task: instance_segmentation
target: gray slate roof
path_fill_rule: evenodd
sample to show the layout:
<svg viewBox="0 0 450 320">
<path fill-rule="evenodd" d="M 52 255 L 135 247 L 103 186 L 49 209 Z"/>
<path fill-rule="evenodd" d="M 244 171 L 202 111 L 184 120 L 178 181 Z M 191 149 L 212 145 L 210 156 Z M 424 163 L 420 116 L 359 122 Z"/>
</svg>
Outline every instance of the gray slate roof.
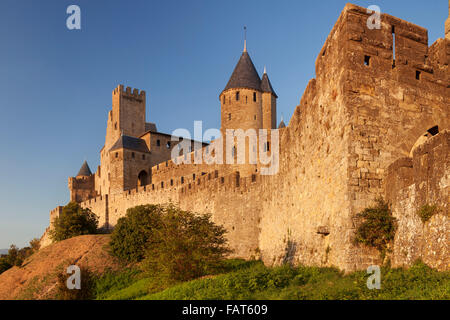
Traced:
<svg viewBox="0 0 450 320">
<path fill-rule="evenodd" d="M 229 89 L 236 88 L 245 88 L 254 89 L 260 91 L 261 89 L 261 80 L 258 74 L 248 53 L 244 51 L 241 56 L 239 61 L 236 66 L 224 90 L 225 91 Z"/>
<path fill-rule="evenodd" d="M 283 120 L 281 120 L 278 126 L 279 129 L 283 128 L 287 127 L 286 126 Z"/>
<path fill-rule="evenodd" d="M 130 136 L 122 135 L 109 150 L 110 151 L 121 149 L 125 149 L 148 153 L 149 151 L 147 145 L 144 140 Z"/>
<path fill-rule="evenodd" d="M 261 91 L 264 92 L 272 93 L 277 99 L 278 97 L 275 92 L 272 86 L 268 76 L 267 73 L 264 73 L 261 82 Z"/>
<path fill-rule="evenodd" d="M 87 161 L 84 161 L 84 162 L 77 175 L 78 176 L 91 176 L 92 174 L 92 173 L 88 165 Z"/>
</svg>

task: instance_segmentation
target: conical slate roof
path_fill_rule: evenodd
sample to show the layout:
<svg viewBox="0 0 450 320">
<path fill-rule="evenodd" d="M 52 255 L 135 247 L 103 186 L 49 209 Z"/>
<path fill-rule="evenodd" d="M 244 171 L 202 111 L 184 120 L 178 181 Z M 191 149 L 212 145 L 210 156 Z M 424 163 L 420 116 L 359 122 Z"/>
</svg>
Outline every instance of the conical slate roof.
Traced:
<svg viewBox="0 0 450 320">
<path fill-rule="evenodd" d="M 92 173 L 88 165 L 87 161 L 84 161 L 84 162 L 77 175 L 78 176 L 88 176 L 92 175 Z"/>
<path fill-rule="evenodd" d="M 283 120 L 281 120 L 278 126 L 278 129 L 285 128 L 286 126 Z"/>
<path fill-rule="evenodd" d="M 235 88 L 247 88 L 261 91 L 261 80 L 251 59 L 247 51 L 244 51 L 241 56 L 239 61 L 236 66 L 230 78 L 228 83 L 225 88 L 224 91 Z"/>
<path fill-rule="evenodd" d="M 275 92 L 268 77 L 267 73 L 264 73 L 261 82 L 261 91 L 264 92 L 272 93 L 277 99 L 278 97 Z"/>
</svg>

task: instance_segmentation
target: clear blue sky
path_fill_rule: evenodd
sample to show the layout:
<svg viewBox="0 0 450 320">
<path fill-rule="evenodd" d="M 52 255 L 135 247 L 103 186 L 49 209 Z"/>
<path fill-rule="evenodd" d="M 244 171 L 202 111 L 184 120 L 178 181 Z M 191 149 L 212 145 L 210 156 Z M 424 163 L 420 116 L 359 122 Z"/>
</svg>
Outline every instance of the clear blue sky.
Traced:
<svg viewBox="0 0 450 320">
<path fill-rule="evenodd" d="M 49 210 L 68 201 L 67 178 L 76 174 L 85 158 L 94 171 L 99 163 L 99 151 L 104 142 L 107 114 L 111 104 L 111 92 L 116 85 L 122 84 L 147 91 L 147 120 L 157 123 L 159 131 L 170 132 L 178 127 L 192 129 L 194 120 L 204 120 L 204 128 L 219 127 L 220 113 L 218 95 L 225 86 L 243 49 L 243 25 L 248 26 L 248 50 L 260 75 L 265 64 L 272 83 L 278 95 L 278 121 L 282 112 L 289 119 L 309 80 L 314 77 L 314 61 L 327 36 L 347 1 L 334 0 L 318 1 L 181 0 L 177 1 L 70 1 L 60 0 L 46 1 L 2 0 L 0 15 L 0 239 L 0 248 L 6 248 L 12 243 L 23 246 L 34 237 L 40 237 L 49 223 Z M 427 28 L 429 32 L 430 44 L 444 35 L 444 22 L 447 17 L 448 0 L 388 0 L 384 1 L 353 1 L 362 6 L 379 5 L 383 11 Z M 71 4 L 80 5 L 82 12 L 82 31 L 69 31 L 66 27 L 66 8 Z"/>
</svg>

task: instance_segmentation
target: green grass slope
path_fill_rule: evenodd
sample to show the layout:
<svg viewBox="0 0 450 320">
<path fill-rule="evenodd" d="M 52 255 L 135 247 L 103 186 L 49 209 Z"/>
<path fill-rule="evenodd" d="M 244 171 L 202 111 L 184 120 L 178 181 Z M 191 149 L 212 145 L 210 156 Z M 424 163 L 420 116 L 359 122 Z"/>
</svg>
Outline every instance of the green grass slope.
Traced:
<svg viewBox="0 0 450 320">
<path fill-rule="evenodd" d="M 382 268 L 381 290 L 369 290 L 365 284 L 369 275 L 362 271 L 345 275 L 335 268 L 301 267 L 293 267 L 285 266 L 272 268 L 266 267 L 261 262 L 245 262 L 234 260 L 230 260 L 224 269 L 226 273 L 177 284 L 165 288 L 158 281 L 157 277 L 147 277 L 137 271 L 128 271 L 127 273 L 113 274 L 104 277 L 97 282 L 97 299 L 104 299 L 182 300 L 186 299 L 199 300 L 248 299 L 252 300 L 265 299 L 307 300 L 316 299 L 336 299 L 340 300 L 369 299 L 450 299 L 450 272 L 439 272 L 430 268 L 422 263 L 417 263 L 409 270 Z"/>
</svg>

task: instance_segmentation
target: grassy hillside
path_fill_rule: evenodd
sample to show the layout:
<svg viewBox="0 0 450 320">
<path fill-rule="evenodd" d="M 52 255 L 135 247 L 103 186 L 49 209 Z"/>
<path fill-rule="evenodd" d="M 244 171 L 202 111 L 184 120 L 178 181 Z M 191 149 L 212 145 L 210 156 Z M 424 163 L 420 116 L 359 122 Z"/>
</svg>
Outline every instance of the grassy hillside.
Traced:
<svg viewBox="0 0 450 320">
<path fill-rule="evenodd" d="M 0 300 L 11 299 L 54 299 L 58 274 L 62 274 L 69 265 L 75 264 L 81 267 L 85 267 L 95 274 L 103 274 L 108 270 L 121 270 L 122 264 L 109 254 L 107 249 L 110 239 L 110 235 L 86 235 L 76 237 L 53 244 L 40 250 L 26 259 L 20 267 L 16 266 L 0 274 Z"/>
<path fill-rule="evenodd" d="M 383 268 L 380 290 L 368 290 L 366 284 L 368 275 L 364 272 L 357 272 L 345 275 L 336 269 L 330 268 L 304 267 L 291 268 L 287 266 L 272 268 L 265 267 L 261 262 L 247 262 L 231 260 L 228 267 L 229 271 L 219 275 L 206 277 L 188 282 L 175 284 L 165 288 L 159 283 L 157 278 L 147 277 L 138 271 L 129 271 L 116 274 L 109 274 L 97 281 L 97 299 L 120 299 L 169 300 L 190 299 L 198 300 L 211 299 L 292 299 L 297 300 L 324 299 L 450 299 L 450 272 L 438 272 L 421 263 L 416 264 L 408 270 Z"/>
</svg>

